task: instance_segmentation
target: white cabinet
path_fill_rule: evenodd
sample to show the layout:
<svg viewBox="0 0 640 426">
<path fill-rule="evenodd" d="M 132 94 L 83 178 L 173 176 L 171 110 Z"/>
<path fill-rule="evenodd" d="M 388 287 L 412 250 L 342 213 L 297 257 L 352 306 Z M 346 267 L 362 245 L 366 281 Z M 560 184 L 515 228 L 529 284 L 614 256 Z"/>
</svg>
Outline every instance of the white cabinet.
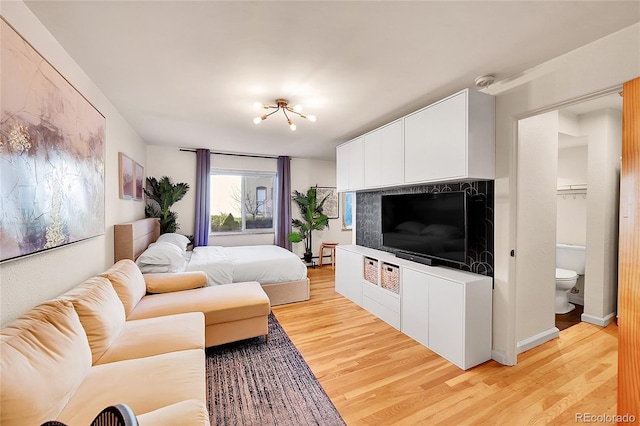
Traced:
<svg viewBox="0 0 640 426">
<path fill-rule="evenodd" d="M 336 149 L 336 170 L 337 174 L 336 178 L 337 188 L 338 191 L 349 191 L 349 144 L 341 144 Z"/>
<path fill-rule="evenodd" d="M 464 321 L 464 293 L 462 284 L 432 276 L 429 276 L 429 289 L 430 301 L 428 305 L 429 327 L 429 348 L 455 364 L 462 367 L 464 363 L 464 331 L 463 327 Z"/>
<path fill-rule="evenodd" d="M 409 115 L 404 118 L 404 182 L 408 184 L 453 180 L 476 179 L 495 179 L 494 155 L 495 157 L 495 102 L 493 96 L 466 89 Z"/>
<path fill-rule="evenodd" d="M 338 246 L 336 250 L 335 281 L 335 290 L 358 305 L 362 306 L 362 284 L 363 256 L 354 252 L 343 250 Z"/>
<path fill-rule="evenodd" d="M 364 135 L 364 186 L 367 188 L 372 188 L 379 187 L 381 182 L 382 154 L 382 149 L 381 132 L 377 130 Z"/>
<path fill-rule="evenodd" d="M 362 307 L 395 328 L 399 330 L 401 329 L 400 297 L 376 285 L 364 281 L 362 291 Z"/>
<path fill-rule="evenodd" d="M 338 191 L 351 191 L 365 188 L 364 187 L 364 138 L 360 137 L 337 147 L 336 154 L 337 182 L 337 187 Z"/>
<path fill-rule="evenodd" d="M 404 172 L 403 129 L 402 120 L 397 120 L 381 129 L 381 141 L 383 165 L 381 168 L 381 185 L 388 186 L 399 185 L 403 183 Z"/>
<path fill-rule="evenodd" d="M 428 275 L 407 268 L 403 268 L 402 273 L 402 332 L 425 346 L 429 346 L 429 290 Z"/>
<path fill-rule="evenodd" d="M 337 188 L 342 192 L 446 181 L 486 180 L 495 178 L 495 102 L 494 96 L 466 89 L 337 147 Z"/>
<path fill-rule="evenodd" d="M 369 133 L 364 136 L 364 188 L 368 189 L 372 188 L 383 187 L 398 185 L 403 183 L 403 170 L 404 166 L 402 130 L 402 120 L 398 120 L 390 124 Z"/>
<path fill-rule="evenodd" d="M 433 267 L 397 258 L 390 253 L 353 245 L 341 245 L 336 248 L 337 259 L 336 270 L 336 291 L 417 341 L 463 369 L 467 369 L 491 359 L 492 278 L 463 271 L 440 267 Z M 372 259 L 376 265 L 372 281 L 379 282 L 382 267 L 391 265 L 399 267 L 399 295 L 383 286 L 364 281 L 364 258 Z"/>
</svg>

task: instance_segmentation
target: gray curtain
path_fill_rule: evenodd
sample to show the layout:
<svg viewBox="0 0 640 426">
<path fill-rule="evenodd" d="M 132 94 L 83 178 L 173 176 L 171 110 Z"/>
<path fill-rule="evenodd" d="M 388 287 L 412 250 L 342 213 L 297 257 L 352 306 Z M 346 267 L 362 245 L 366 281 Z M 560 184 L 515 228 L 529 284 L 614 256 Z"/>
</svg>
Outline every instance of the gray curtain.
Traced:
<svg viewBox="0 0 640 426">
<path fill-rule="evenodd" d="M 194 247 L 203 246 L 208 246 L 210 215 L 210 165 L 211 157 L 210 150 L 206 149 L 196 149 L 196 156 L 197 161 L 196 170 L 196 197 L 195 224 Z"/>
<path fill-rule="evenodd" d="M 277 162 L 276 191 L 276 201 L 275 199 L 276 211 L 275 244 L 291 251 L 291 244 L 288 240 L 288 236 L 291 232 L 291 189 L 290 166 L 290 157 L 286 156 L 279 156 Z"/>
</svg>

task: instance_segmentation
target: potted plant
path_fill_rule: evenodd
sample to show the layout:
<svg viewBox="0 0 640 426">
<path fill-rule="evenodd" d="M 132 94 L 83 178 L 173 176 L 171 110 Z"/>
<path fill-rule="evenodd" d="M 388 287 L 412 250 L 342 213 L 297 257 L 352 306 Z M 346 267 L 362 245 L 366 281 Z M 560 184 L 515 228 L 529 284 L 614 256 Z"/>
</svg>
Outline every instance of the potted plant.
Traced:
<svg viewBox="0 0 640 426">
<path fill-rule="evenodd" d="M 175 232 L 179 227 L 176 221 L 177 217 L 177 213 L 170 210 L 171 206 L 183 198 L 189 189 L 188 183 L 178 183 L 174 184 L 170 177 L 164 176 L 158 180 L 153 177 L 147 177 L 146 182 L 148 187 L 143 189 L 147 199 L 147 204 L 145 208 L 145 213 L 146 217 L 156 217 L 160 219 L 160 234 Z"/>
<path fill-rule="evenodd" d="M 304 242 L 305 246 L 305 251 L 303 257 L 306 262 L 311 262 L 312 258 L 312 231 L 317 230 L 321 230 L 329 226 L 328 222 L 328 218 L 323 212 L 323 207 L 327 197 L 324 198 L 318 202 L 315 187 L 311 187 L 305 194 L 295 190 L 292 199 L 298 207 L 301 215 L 301 219 L 292 219 L 292 226 L 299 230 L 288 235 L 288 241 L 293 243 Z"/>
</svg>

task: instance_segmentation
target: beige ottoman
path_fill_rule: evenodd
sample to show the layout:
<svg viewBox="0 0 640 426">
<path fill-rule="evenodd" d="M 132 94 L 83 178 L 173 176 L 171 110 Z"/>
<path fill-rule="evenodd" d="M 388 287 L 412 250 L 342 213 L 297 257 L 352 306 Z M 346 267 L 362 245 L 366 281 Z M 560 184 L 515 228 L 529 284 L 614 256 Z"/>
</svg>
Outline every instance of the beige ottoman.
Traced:
<svg viewBox="0 0 640 426">
<path fill-rule="evenodd" d="M 269 298 L 258 282 L 245 282 L 198 288 L 175 292 L 156 294 L 149 294 L 143 297 L 133 309 L 127 318 L 129 320 L 186 312 L 203 312 L 205 317 L 205 347 L 213 346 L 240 340 L 268 334 L 268 317 L 271 311 Z"/>
</svg>

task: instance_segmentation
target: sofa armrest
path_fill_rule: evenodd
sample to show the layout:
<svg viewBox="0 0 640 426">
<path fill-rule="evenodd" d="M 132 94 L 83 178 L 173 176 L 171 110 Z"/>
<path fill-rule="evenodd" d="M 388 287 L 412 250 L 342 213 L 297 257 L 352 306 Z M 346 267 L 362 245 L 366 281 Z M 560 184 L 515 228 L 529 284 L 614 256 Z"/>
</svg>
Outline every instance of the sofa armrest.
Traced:
<svg viewBox="0 0 640 426">
<path fill-rule="evenodd" d="M 179 291 L 193 289 L 206 286 L 207 280 L 207 274 L 201 271 L 189 271 L 191 272 L 169 273 L 155 273 L 143 274 L 144 279 L 146 284 L 147 292 L 152 293 L 163 293 Z"/>
</svg>

